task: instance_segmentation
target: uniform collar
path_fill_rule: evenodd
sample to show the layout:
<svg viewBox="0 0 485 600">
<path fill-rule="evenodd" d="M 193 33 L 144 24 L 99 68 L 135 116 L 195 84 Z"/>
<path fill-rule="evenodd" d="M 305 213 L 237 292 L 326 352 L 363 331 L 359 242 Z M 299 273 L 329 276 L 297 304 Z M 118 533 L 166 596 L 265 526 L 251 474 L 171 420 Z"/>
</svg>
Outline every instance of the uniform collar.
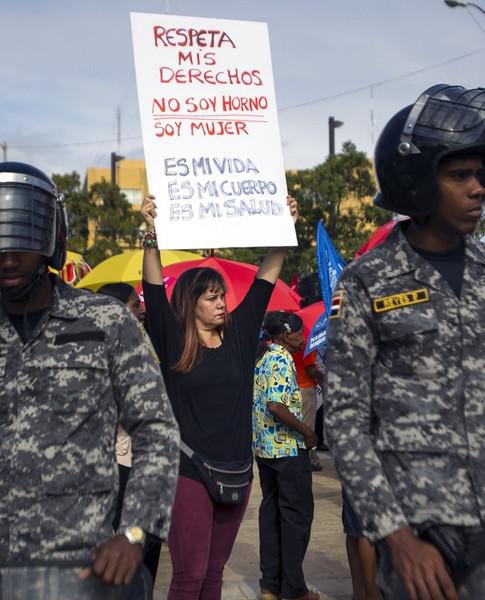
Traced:
<svg viewBox="0 0 485 600">
<path fill-rule="evenodd" d="M 423 283 L 430 287 L 437 289 L 450 296 L 457 298 L 445 280 L 437 270 L 426 260 L 422 257 L 412 248 L 403 232 L 403 224 L 399 223 L 393 229 L 388 237 L 382 244 L 388 247 L 392 257 L 387 260 L 386 264 L 380 276 L 387 278 L 394 278 L 406 273 L 414 272 L 414 277 L 416 281 Z M 464 236 L 465 252 L 465 257 L 470 260 L 481 264 L 485 264 L 485 247 L 471 236 Z M 469 277 L 468 270 L 465 265 L 464 276 L 464 280 Z"/>
<path fill-rule="evenodd" d="M 74 320 L 80 317 L 78 306 L 75 301 L 77 294 L 72 287 L 67 284 L 58 277 L 52 274 L 50 279 L 54 282 L 53 289 L 53 293 L 50 305 L 48 309 L 50 316 L 67 320 Z"/>
<path fill-rule="evenodd" d="M 8 344 L 19 340 L 20 339 L 18 335 L 7 314 L 1 306 L 0 309 L 0 340 L 1 340 Z"/>
<path fill-rule="evenodd" d="M 465 241 L 465 255 L 472 260 L 481 264 L 485 264 L 485 244 L 470 236 L 466 236 Z"/>
<path fill-rule="evenodd" d="M 387 268 L 384 269 L 383 276 L 391 278 L 416 269 L 418 259 L 426 263 L 428 263 L 414 251 L 403 232 L 406 222 L 398 223 L 393 229 L 383 244 L 389 247 L 394 259 L 388 262 Z M 463 237 L 465 246 L 465 255 L 473 261 L 485 264 L 485 244 L 479 242 L 471 236 L 468 235 Z"/>
<path fill-rule="evenodd" d="M 77 320 L 80 316 L 75 300 L 76 294 L 72 288 L 55 275 L 50 274 L 51 280 L 53 284 L 52 296 L 50 304 L 47 310 L 49 316 L 66 320 Z M 4 309 L 0 305 L 0 338 L 7 343 L 13 342 L 19 339 L 16 331 Z"/>
<path fill-rule="evenodd" d="M 427 264 L 412 248 L 403 232 L 403 223 L 398 223 L 392 230 L 381 246 L 387 249 L 391 255 L 388 259 L 386 256 L 386 264 L 380 275 L 385 278 L 393 278 L 414 271 L 419 267 L 421 262 Z"/>
</svg>

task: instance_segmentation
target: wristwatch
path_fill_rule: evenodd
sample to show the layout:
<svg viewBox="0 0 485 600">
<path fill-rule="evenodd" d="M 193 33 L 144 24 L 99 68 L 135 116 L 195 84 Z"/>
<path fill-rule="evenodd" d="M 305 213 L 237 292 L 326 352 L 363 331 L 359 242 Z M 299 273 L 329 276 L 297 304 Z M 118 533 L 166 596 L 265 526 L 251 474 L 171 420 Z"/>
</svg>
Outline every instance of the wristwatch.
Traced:
<svg viewBox="0 0 485 600">
<path fill-rule="evenodd" d="M 121 533 L 123 535 L 127 538 L 130 544 L 139 544 L 144 545 L 146 538 L 145 533 L 141 527 L 137 526 L 133 526 L 131 527 L 127 527 L 122 530 Z"/>
</svg>

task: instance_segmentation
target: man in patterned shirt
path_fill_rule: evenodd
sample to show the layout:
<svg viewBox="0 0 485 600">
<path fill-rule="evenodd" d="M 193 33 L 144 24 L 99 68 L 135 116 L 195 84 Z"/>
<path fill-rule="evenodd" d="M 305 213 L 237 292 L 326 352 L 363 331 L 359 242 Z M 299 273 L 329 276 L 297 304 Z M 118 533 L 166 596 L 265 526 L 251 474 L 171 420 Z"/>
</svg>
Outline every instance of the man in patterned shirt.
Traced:
<svg viewBox="0 0 485 600">
<path fill-rule="evenodd" d="M 291 353 L 302 349 L 304 341 L 302 320 L 294 314 L 279 311 L 268 313 L 263 326 L 267 339 L 272 340 L 258 360 L 255 371 L 253 418 L 254 448 L 263 496 L 259 514 L 261 586 L 261 599 L 274 600 L 281 597 L 317 600 L 319 595 L 308 590 L 305 582 L 302 565 L 308 544 L 313 516 L 312 475 L 308 449 L 317 446 L 318 439 L 313 430 L 303 422 L 301 393 L 296 380 L 296 370 Z"/>
</svg>

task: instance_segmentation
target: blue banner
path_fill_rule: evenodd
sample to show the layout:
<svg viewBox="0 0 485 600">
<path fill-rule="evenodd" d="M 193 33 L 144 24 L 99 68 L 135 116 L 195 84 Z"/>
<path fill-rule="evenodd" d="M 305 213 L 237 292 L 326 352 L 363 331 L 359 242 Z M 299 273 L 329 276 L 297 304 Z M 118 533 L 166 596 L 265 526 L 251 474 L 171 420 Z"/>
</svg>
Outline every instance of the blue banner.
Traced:
<svg viewBox="0 0 485 600">
<path fill-rule="evenodd" d="M 328 314 L 331 304 L 332 297 L 340 275 L 345 265 L 345 261 L 339 254 L 335 248 L 321 220 L 317 227 L 317 234 L 316 238 L 317 246 L 317 261 L 322 297 L 325 307 L 325 311 L 319 318 L 314 325 L 309 335 L 305 351 L 305 355 L 315 350 L 323 357 L 325 353 L 327 344 L 327 336 Z"/>
</svg>

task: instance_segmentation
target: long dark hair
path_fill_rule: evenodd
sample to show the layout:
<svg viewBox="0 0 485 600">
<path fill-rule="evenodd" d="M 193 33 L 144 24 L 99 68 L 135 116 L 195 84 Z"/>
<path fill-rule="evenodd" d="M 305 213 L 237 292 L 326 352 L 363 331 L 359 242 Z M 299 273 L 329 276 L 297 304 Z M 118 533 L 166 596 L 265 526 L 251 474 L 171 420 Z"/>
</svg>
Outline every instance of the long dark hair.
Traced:
<svg viewBox="0 0 485 600">
<path fill-rule="evenodd" d="M 195 305 L 200 296 L 209 290 L 221 289 L 225 292 L 227 287 L 223 277 L 216 270 L 206 267 L 188 269 L 176 280 L 171 300 L 171 305 L 178 319 L 184 335 L 184 347 L 178 362 L 172 367 L 176 371 L 182 373 L 189 373 L 201 359 L 203 344 L 197 331 L 195 316 Z M 220 335 L 228 322 L 228 314 L 223 325 L 217 328 Z"/>
<path fill-rule="evenodd" d="M 268 348 L 268 342 L 277 338 L 284 333 L 290 333 L 300 331 L 303 326 L 303 321 L 299 316 L 293 313 L 284 311 L 271 311 L 266 314 L 263 322 L 261 340 L 257 350 L 257 361 L 263 356 Z"/>
</svg>

